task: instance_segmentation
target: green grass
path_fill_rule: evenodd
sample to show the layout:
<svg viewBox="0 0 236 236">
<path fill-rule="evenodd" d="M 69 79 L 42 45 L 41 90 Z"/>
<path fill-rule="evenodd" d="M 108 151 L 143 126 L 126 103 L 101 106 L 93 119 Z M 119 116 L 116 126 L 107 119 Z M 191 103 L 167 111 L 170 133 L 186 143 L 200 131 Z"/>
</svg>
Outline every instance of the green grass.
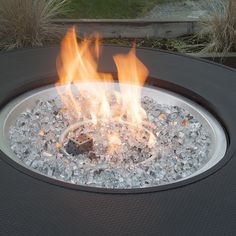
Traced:
<svg viewBox="0 0 236 236">
<path fill-rule="evenodd" d="M 177 0 L 69 0 L 67 8 L 67 13 L 64 17 L 71 18 L 90 18 L 98 19 L 102 18 L 113 19 L 120 18 L 118 19 L 127 18 L 135 18 L 143 16 L 157 4 L 160 4 Z"/>
<path fill-rule="evenodd" d="M 119 39 L 103 39 L 102 42 L 103 44 L 118 45 L 123 46 L 127 46 L 131 47 L 135 42 L 136 47 L 145 47 L 154 48 L 172 51 L 174 52 L 189 53 L 197 53 L 201 51 L 204 46 L 206 42 L 204 39 L 200 40 L 195 36 L 197 35 L 188 35 L 184 36 L 172 39 L 146 39 L 142 38 L 130 39 L 125 38 Z"/>
<path fill-rule="evenodd" d="M 183 47 L 185 46 L 185 42 L 184 38 L 168 39 L 145 39 L 141 38 L 131 39 L 124 38 L 122 39 L 103 39 L 102 42 L 103 44 L 116 45 L 123 46 L 127 46 L 132 47 L 135 42 L 136 47 L 145 47 L 154 48 L 172 51 L 177 52 L 181 52 Z"/>
</svg>

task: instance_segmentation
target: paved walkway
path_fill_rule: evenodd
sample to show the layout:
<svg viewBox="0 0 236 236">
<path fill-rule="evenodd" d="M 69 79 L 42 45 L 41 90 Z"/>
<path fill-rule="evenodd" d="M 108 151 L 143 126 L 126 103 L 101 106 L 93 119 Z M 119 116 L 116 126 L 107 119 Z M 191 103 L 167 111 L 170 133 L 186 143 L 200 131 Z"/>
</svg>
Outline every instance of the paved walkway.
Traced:
<svg viewBox="0 0 236 236">
<path fill-rule="evenodd" d="M 145 18 L 151 18 L 161 20 L 181 20 L 179 21 L 186 20 L 198 20 L 208 15 L 211 10 L 210 4 L 215 4 L 221 0 L 179 0 L 178 2 L 174 3 L 168 3 L 159 5 L 155 7 L 149 12 Z"/>
</svg>

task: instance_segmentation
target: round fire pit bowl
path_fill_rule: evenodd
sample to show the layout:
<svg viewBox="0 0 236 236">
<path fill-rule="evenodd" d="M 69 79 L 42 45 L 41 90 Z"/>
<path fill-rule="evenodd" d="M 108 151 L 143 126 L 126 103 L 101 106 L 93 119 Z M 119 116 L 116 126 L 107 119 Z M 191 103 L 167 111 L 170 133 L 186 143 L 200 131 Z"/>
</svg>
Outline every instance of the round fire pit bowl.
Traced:
<svg viewBox="0 0 236 236">
<path fill-rule="evenodd" d="M 0 88 L 1 103 L 0 124 L 0 154 L 1 192 L 0 197 L 1 225 L 0 234 L 5 235 L 72 235 L 76 233 L 82 235 L 231 235 L 235 235 L 236 231 L 235 217 L 236 213 L 236 153 L 236 111 L 235 106 L 236 72 L 232 69 L 206 61 L 163 51 L 148 49 L 137 49 L 137 56 L 147 67 L 149 71 L 149 77 L 144 87 L 142 96 L 151 98 L 158 104 L 164 104 L 173 107 L 179 107 L 201 125 L 202 129 L 200 133 L 204 133 L 209 139 L 206 160 L 197 170 L 188 175 L 169 181 L 151 185 L 148 184 L 139 188 L 135 185 L 127 188 L 98 186 L 75 183 L 61 179 L 49 178 L 48 174 L 42 173 L 20 159 L 20 153 L 13 152 L 12 145 L 16 145 L 10 137 L 16 137 L 17 129 L 12 129 L 19 116 L 27 110 L 31 111 L 39 99 L 49 100 L 58 95 L 53 85 L 57 80 L 55 65 L 55 61 L 59 51 L 58 47 L 42 48 L 16 51 L 0 54 L 0 65 L 2 86 Z M 110 46 L 104 46 L 99 65 L 99 71 L 112 73 L 116 76 L 116 68 L 111 57 L 118 53 L 126 53 L 129 48 Z M 156 166 L 152 158 L 149 166 Z M 117 83 L 110 85 L 117 89 Z M 142 163 L 143 159 L 136 161 Z M 8 130 L 12 130 L 11 136 Z"/>
<path fill-rule="evenodd" d="M 95 146 L 104 145 L 106 137 L 99 133 L 94 139 L 94 157 L 90 158 L 91 152 L 87 152 L 83 155 L 70 155 L 63 146 L 64 141 L 69 132 L 86 125 L 81 132 L 90 128 L 93 123 L 86 120 L 82 122 L 76 121 L 67 127 L 67 121 L 64 117 L 66 112 L 61 112 L 60 98 L 55 87 L 43 87 L 38 91 L 34 90 L 20 96 L 5 106 L 0 115 L 0 149 L 14 161 L 37 173 L 66 182 L 91 187 L 96 187 L 125 189 L 154 187 L 186 180 L 203 173 L 214 166 L 223 158 L 226 151 L 226 137 L 223 129 L 219 123 L 212 115 L 199 105 L 181 96 L 162 89 L 147 87 L 142 88 L 143 105 L 150 109 L 148 116 L 153 118 L 157 128 L 153 131 L 158 135 L 153 135 L 155 147 L 148 148 L 144 139 L 136 151 L 137 142 L 131 143 L 126 150 L 115 150 L 116 152 L 120 151 L 120 155 L 124 154 L 126 159 L 112 161 L 111 158 L 116 157 L 117 153 L 104 155 L 109 159 L 100 160 L 99 154 L 107 151 Z M 101 128 L 106 125 L 104 132 L 109 132 L 109 127 L 113 123 L 127 128 L 126 133 L 133 129 L 141 135 L 149 137 L 149 127 L 141 130 L 126 122 L 122 123 L 114 120 L 107 126 L 103 120 Z M 119 91 L 119 83 L 107 83 L 108 91 Z M 96 85 L 87 83 L 78 85 L 81 91 Z M 133 135 L 124 133 L 124 138 L 137 139 Z M 94 125 L 94 130 L 90 136 L 96 134 L 99 125 Z M 62 93 L 66 93 L 66 86 L 59 87 Z M 115 149 L 126 149 L 124 145 L 126 141 L 122 141 L 123 145 Z M 78 94 L 76 87 L 72 85 L 73 93 Z M 143 155 L 144 159 L 139 159 L 139 155 Z M 62 143 L 62 147 L 58 148 L 56 146 Z M 128 148 L 133 150 L 130 155 Z M 117 127 L 113 125 L 112 132 Z M 49 121 L 54 119 L 54 123 Z"/>
</svg>

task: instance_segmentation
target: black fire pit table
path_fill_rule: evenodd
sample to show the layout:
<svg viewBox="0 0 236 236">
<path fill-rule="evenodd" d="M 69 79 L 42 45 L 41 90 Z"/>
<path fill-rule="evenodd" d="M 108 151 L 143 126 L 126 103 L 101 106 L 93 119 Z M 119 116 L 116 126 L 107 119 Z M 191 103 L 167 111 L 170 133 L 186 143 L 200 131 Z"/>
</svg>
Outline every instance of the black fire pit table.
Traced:
<svg viewBox="0 0 236 236">
<path fill-rule="evenodd" d="M 210 145 L 210 160 L 198 171 L 185 177 L 182 172 L 182 178 L 164 183 L 160 181 L 150 187 L 148 182 L 140 188 L 134 187 L 129 188 L 92 186 L 76 184 L 71 181 L 63 181 L 48 177 L 49 173 L 41 173 L 33 168 L 27 166 L 28 158 L 23 165 L 18 158 L 16 150 L 8 142 L 8 129 L 12 137 L 18 137 L 11 126 L 18 115 L 26 109 L 32 109 L 32 102 L 38 96 L 46 98 L 51 96 L 55 89 L 51 86 L 58 80 L 55 65 L 55 61 L 59 51 L 59 47 L 48 47 L 36 49 L 22 50 L 0 54 L 1 83 L 0 92 L 1 99 L 0 128 L 1 133 L 0 170 L 1 175 L 0 182 L 1 189 L 0 200 L 0 235 L 152 235 L 236 235 L 236 126 L 235 122 L 236 118 L 235 92 L 236 86 L 236 71 L 218 64 L 168 52 L 150 49 L 137 49 L 137 56 L 147 67 L 149 71 L 149 76 L 143 92 L 154 98 L 159 96 L 159 101 L 166 102 L 171 101 L 195 115 L 193 119 L 197 118 L 210 134 L 211 144 L 206 142 L 208 138 L 204 130 L 200 130 L 201 140 L 205 146 Z M 84 135 L 76 139 L 71 138 L 65 149 L 71 154 L 76 155 L 88 150 L 91 163 L 97 159 L 96 154 L 90 151 L 97 142 L 92 137 Z M 116 54 L 127 53 L 129 49 L 124 47 L 104 46 L 99 63 L 99 71 L 116 75 L 117 71 L 112 56 Z M 160 119 L 166 119 L 166 114 L 159 114 Z M 183 118 L 180 123 L 185 126 L 187 121 Z M 181 139 L 184 134 L 180 132 L 177 140 Z M 207 149 L 203 150 L 201 155 L 205 155 Z M 43 130 L 39 135 L 44 136 Z M 16 140 L 14 146 L 19 144 Z M 12 155 L 11 148 L 15 151 Z"/>
</svg>

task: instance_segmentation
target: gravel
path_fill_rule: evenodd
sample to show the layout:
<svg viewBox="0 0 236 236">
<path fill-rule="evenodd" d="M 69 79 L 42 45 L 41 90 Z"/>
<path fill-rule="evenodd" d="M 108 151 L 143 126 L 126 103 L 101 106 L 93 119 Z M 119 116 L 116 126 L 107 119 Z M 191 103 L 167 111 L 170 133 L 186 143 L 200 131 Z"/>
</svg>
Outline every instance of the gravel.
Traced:
<svg viewBox="0 0 236 236">
<path fill-rule="evenodd" d="M 87 115 L 82 116 L 78 119 L 75 113 L 63 106 L 58 97 L 48 100 L 46 98 L 38 100 L 31 109 L 26 110 L 18 116 L 9 131 L 10 135 L 11 148 L 18 159 L 30 168 L 39 172 L 49 177 L 74 184 L 90 186 L 94 187 L 124 189 L 149 187 L 172 183 L 191 175 L 204 166 L 209 159 L 209 151 L 211 143 L 211 139 L 208 133 L 199 121 L 186 110 L 180 107 L 161 104 L 146 96 L 142 98 L 142 106 L 147 114 L 146 122 L 140 128 L 128 122 L 124 118 L 123 122 L 119 122 L 115 119 L 108 123 L 100 121 L 95 125 L 89 121 Z M 72 155 L 68 154 L 65 147 L 70 139 L 82 134 L 89 135 L 93 140 L 93 149 L 87 152 L 77 155 Z M 63 143 L 59 143 L 62 134 L 70 125 L 78 122 L 78 127 L 72 131 L 63 139 Z M 155 142 L 150 142 L 150 137 L 155 137 Z M 77 97 L 77 101 L 84 100 L 81 97 Z"/>
<path fill-rule="evenodd" d="M 208 17 L 211 12 L 213 6 L 217 6 L 218 3 L 219 5 L 220 0 L 207 0 L 209 1 L 203 0 L 178 0 L 180 1 L 169 2 L 161 4 L 159 4 L 152 9 L 145 17 L 146 18 L 152 18 L 158 20 L 167 20 L 165 21 L 172 20 L 180 21 L 189 20 L 200 20 L 205 18 Z"/>
</svg>

